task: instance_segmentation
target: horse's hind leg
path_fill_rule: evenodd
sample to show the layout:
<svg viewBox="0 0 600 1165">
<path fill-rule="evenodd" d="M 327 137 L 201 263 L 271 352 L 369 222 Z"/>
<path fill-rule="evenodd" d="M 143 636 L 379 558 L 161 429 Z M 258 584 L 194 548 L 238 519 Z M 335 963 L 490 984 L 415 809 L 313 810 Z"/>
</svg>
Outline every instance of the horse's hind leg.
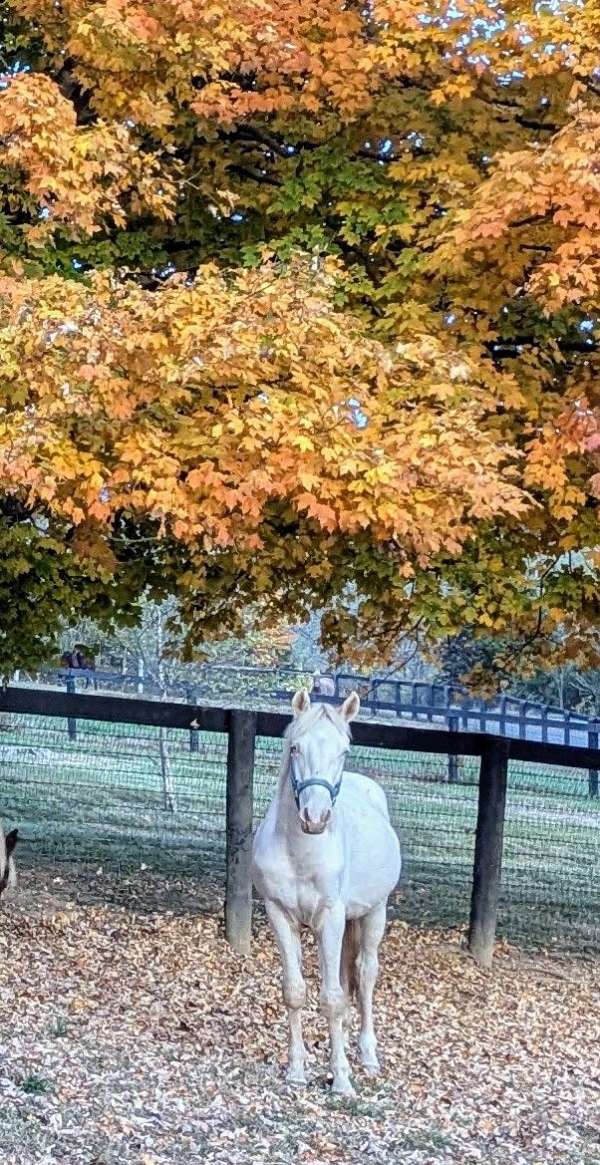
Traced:
<svg viewBox="0 0 600 1165">
<path fill-rule="evenodd" d="M 344 950 L 342 950 L 342 956 L 340 976 L 341 985 L 344 996 L 344 1002 L 345 1008 L 342 1020 L 342 1026 L 344 1045 L 346 1052 L 350 1045 L 351 1012 L 352 996 L 350 982 L 349 969 L 345 961 Z"/>
<path fill-rule="evenodd" d="M 356 962 L 357 957 L 360 931 L 360 924 L 358 920 L 346 920 L 342 946 L 340 976 L 341 984 L 345 999 L 345 1011 L 343 1019 L 344 1048 L 348 1049 L 350 1041 L 350 1031 L 352 1020 L 352 1004 L 356 996 L 358 988 Z"/>
<path fill-rule="evenodd" d="M 302 1021 L 301 1010 L 306 1000 L 306 987 L 302 972 L 302 955 L 299 931 L 292 923 L 284 911 L 276 904 L 267 900 L 265 904 L 268 917 L 271 924 L 282 961 L 283 971 L 283 997 L 288 1010 L 289 1028 L 289 1053 L 287 1078 L 290 1083 L 306 1084 L 305 1065 L 306 1053 L 302 1033 Z"/>
<path fill-rule="evenodd" d="M 371 910 L 361 919 L 360 944 L 357 961 L 359 1007 L 361 1016 L 361 1027 L 359 1039 L 359 1047 L 362 1064 L 369 1073 L 375 1075 L 379 1070 L 376 1041 L 373 1024 L 373 993 L 379 969 L 378 956 L 378 948 L 384 933 L 386 921 L 386 901 Z"/>
</svg>

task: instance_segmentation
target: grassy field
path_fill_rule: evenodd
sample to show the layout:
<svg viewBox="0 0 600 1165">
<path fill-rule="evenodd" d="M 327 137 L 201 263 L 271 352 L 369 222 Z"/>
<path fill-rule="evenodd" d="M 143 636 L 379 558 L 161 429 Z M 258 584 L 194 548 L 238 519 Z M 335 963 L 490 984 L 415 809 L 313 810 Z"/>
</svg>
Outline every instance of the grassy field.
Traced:
<svg viewBox="0 0 600 1165">
<path fill-rule="evenodd" d="M 147 728 L 79 722 L 77 740 L 70 741 L 64 721 L 15 716 L 0 735 L 0 813 L 5 824 L 18 825 L 24 837 L 21 864 L 89 862 L 123 873 L 145 866 L 150 870 L 199 877 L 220 874 L 224 863 L 225 737 L 201 733 L 198 753 L 191 753 L 188 733 L 168 731 L 167 746 L 177 805 L 176 812 L 165 811 L 158 731 Z M 600 950 L 600 803 L 588 800 L 586 772 L 514 765 L 510 772 L 499 933 L 517 943 L 587 950 Z M 461 760 L 458 785 L 445 784 L 446 758 L 355 747 L 351 766 L 376 777 L 385 787 L 404 853 L 404 874 L 394 907 L 397 917 L 424 925 L 459 926 L 467 920 L 476 810 L 477 761 Z M 256 811 L 260 818 L 270 798 L 279 765 L 280 742 L 262 739 L 257 742 Z"/>
</svg>

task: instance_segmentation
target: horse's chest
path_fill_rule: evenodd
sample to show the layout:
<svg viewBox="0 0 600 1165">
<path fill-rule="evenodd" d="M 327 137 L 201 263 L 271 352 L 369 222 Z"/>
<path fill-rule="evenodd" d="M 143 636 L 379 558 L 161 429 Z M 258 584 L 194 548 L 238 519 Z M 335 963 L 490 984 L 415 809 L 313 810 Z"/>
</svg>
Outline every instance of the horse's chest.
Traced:
<svg viewBox="0 0 600 1165">
<path fill-rule="evenodd" d="M 269 851 L 268 859 L 265 854 L 255 862 L 255 882 L 260 893 L 277 902 L 288 912 L 293 914 L 300 921 L 309 924 L 320 911 L 331 905 L 339 898 L 342 869 L 342 860 L 304 860 L 300 868 L 283 846 Z"/>
<path fill-rule="evenodd" d="M 297 884 L 295 895 L 296 900 L 295 909 L 299 920 L 309 925 L 321 911 L 333 905 L 339 894 L 337 881 L 329 878 L 318 877 L 311 880 L 303 880 Z"/>
<path fill-rule="evenodd" d="M 277 898 L 285 910 L 301 924 L 314 927 L 322 912 L 334 906 L 339 899 L 339 887 L 336 879 L 326 878 L 313 878 L 286 884 L 278 887 L 277 892 Z"/>
</svg>

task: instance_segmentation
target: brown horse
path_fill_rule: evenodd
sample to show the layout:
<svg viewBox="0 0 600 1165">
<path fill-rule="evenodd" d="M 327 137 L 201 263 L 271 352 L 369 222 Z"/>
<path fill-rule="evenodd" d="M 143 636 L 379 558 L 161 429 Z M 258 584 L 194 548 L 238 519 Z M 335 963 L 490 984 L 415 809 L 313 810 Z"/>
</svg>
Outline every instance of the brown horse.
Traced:
<svg viewBox="0 0 600 1165">
<path fill-rule="evenodd" d="M 18 837 L 18 830 L 14 829 L 5 835 L 2 827 L 0 824 L 0 896 L 7 887 L 12 888 L 16 883 L 16 869 L 14 857 L 14 852 Z"/>
</svg>

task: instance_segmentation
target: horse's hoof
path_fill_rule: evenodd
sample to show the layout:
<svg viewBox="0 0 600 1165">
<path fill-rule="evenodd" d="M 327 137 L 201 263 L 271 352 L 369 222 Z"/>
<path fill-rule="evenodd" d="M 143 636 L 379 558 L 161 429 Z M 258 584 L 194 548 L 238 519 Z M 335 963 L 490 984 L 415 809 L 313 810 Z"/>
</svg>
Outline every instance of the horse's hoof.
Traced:
<svg viewBox="0 0 600 1165">
<path fill-rule="evenodd" d="M 306 1075 L 303 1069 L 289 1067 L 286 1073 L 286 1079 L 288 1084 L 297 1087 L 304 1087 L 307 1083 Z"/>
<path fill-rule="evenodd" d="M 332 1083 L 332 1093 L 339 1096 L 350 1098 L 356 1096 L 356 1092 L 352 1084 L 349 1079 L 343 1079 L 335 1080 Z"/>
<path fill-rule="evenodd" d="M 359 1052 L 361 1064 L 366 1074 L 370 1076 L 376 1076 L 380 1071 L 380 1067 L 377 1052 L 377 1048 L 375 1042 L 369 1039 L 359 1040 Z"/>
</svg>

